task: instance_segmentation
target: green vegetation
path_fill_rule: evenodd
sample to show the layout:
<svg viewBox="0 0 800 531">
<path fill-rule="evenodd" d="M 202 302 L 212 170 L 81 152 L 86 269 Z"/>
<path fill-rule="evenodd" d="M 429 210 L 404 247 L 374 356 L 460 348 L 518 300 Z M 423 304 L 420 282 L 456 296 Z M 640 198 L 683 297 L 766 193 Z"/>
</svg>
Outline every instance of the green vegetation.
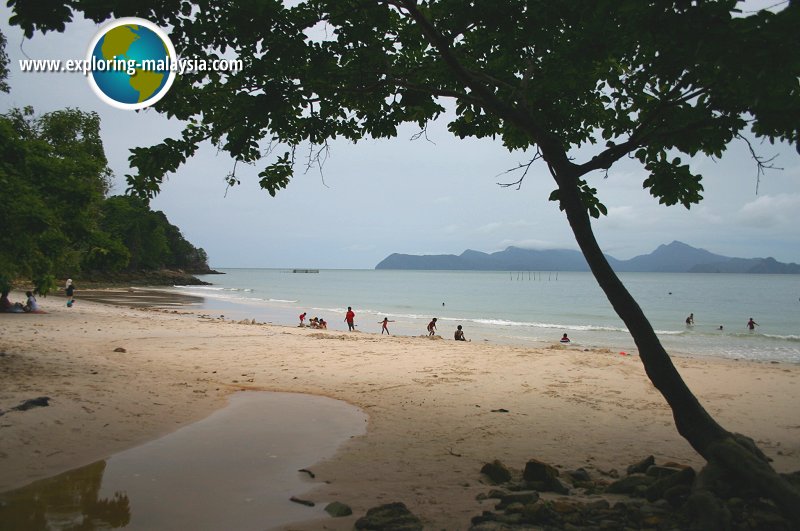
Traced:
<svg viewBox="0 0 800 531">
<path fill-rule="evenodd" d="M 184 269 L 192 271 L 208 270 L 206 253 L 190 244 L 162 212 L 152 212 L 146 200 L 128 196 L 106 196 L 110 174 L 99 135 L 99 119 L 96 114 L 70 109 L 49 113 L 36 117 L 29 107 L 23 111 L 15 110 L 0 116 L 0 185 L 6 200 L 0 212 L 0 224 L 5 228 L 0 234 L 0 277 L 5 285 L 17 278 L 31 278 L 40 294 L 45 294 L 55 286 L 55 278 L 90 276 L 104 273 L 160 269 Z"/>
<path fill-rule="evenodd" d="M 556 185 L 549 199 L 558 202 L 594 275 L 636 342 L 646 373 L 672 408 L 677 429 L 709 463 L 770 495 L 800 526 L 800 494 L 775 472 L 759 452 L 716 422 L 688 389 L 640 307 L 611 268 L 595 239 L 591 220 L 607 212 L 589 178 L 601 179 L 623 157 L 638 160 L 648 176 L 641 184 L 664 204 L 690 206 L 702 200 L 702 179 L 685 160 L 696 155 L 719 157 L 735 139 L 747 142 L 745 134 L 771 142 L 800 143 L 800 1 L 778 4 L 775 12 L 737 13 L 737 0 L 679 0 L 652 2 L 637 0 L 470 0 L 302 0 L 288 4 L 278 0 L 237 4 L 234 10 L 225 0 L 144 2 L 80 0 L 56 2 L 46 11 L 34 0 L 11 0 L 12 21 L 27 33 L 63 30 L 75 10 L 98 22 L 114 17 L 139 16 L 171 30 L 171 39 L 182 57 L 231 55 L 243 60 L 245 68 L 238 73 L 196 72 L 180 77 L 155 109 L 187 122 L 182 136 L 148 148 L 134 148 L 131 160 L 138 172 L 127 181 L 142 198 L 156 195 L 164 179 L 208 140 L 238 161 L 253 163 L 267 157 L 259 184 L 272 195 L 287 185 L 293 174 L 296 149 L 342 137 L 351 140 L 395 137 L 401 123 L 416 123 L 422 128 L 451 109 L 449 130 L 458 137 L 500 138 L 507 149 L 526 152 L 531 163 L 542 159 Z M 521 183 L 530 165 L 521 165 Z"/>
<path fill-rule="evenodd" d="M 170 224 L 163 212 L 152 212 L 146 200 L 123 196 L 106 197 L 111 174 L 100 137 L 100 122 L 97 114 L 68 109 L 36 116 L 30 107 L 0 115 L 0 185 L 3 201 L 0 215 L 0 284 L 7 288 L 15 278 L 31 279 L 39 293 L 45 294 L 56 286 L 56 278 L 85 276 L 100 273 L 171 268 L 203 271 L 208 269 L 206 253 L 186 241 L 177 227 Z M 3 44 L 4 38 L 0 36 L 0 89 L 4 89 L 5 64 Z"/>
</svg>

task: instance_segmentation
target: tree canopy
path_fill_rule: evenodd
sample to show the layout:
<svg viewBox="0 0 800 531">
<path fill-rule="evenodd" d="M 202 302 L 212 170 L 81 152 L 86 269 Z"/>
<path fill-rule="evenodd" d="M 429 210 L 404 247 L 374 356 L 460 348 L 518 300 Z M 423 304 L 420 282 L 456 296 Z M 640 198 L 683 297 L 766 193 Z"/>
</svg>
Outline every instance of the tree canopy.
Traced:
<svg viewBox="0 0 800 531">
<path fill-rule="evenodd" d="M 260 183 L 272 194 L 289 183 L 298 146 L 307 141 L 317 146 L 338 137 L 354 140 L 395 136 L 399 123 L 413 122 L 423 126 L 443 113 L 445 99 L 454 100 L 455 116 L 448 127 L 456 136 L 499 137 L 509 150 L 537 149 L 550 165 L 584 144 L 598 147 L 591 159 L 570 163 L 579 175 L 606 169 L 623 156 L 636 156 L 650 175 L 642 184 L 664 203 L 691 205 L 701 199 L 702 184 L 677 153 L 719 156 L 734 137 L 747 130 L 773 141 L 798 142 L 800 117 L 797 77 L 800 70 L 797 6 L 737 16 L 735 0 L 652 2 L 621 0 L 582 2 L 520 1 L 308 0 L 289 7 L 276 0 L 227 6 L 226 2 L 138 2 L 73 0 L 52 11 L 36 9 L 36 1 L 10 0 L 16 14 L 10 18 L 30 35 L 35 31 L 62 30 L 75 9 L 96 21 L 135 14 L 170 28 L 177 52 L 184 57 L 235 56 L 245 62 L 239 73 L 196 72 L 180 77 L 157 110 L 188 122 L 183 135 L 147 149 L 134 149 L 131 160 L 138 173 L 127 177 L 133 189 L 147 197 L 157 193 L 163 177 L 195 152 L 199 142 L 209 139 L 241 162 L 254 162 L 266 157 Z M 584 202 L 594 216 L 604 212 L 589 184 L 580 183 Z"/>
<path fill-rule="evenodd" d="M 260 185 L 272 195 L 290 182 L 300 145 L 323 147 L 330 139 L 392 138 L 402 123 L 416 123 L 421 129 L 453 108 L 448 130 L 458 137 L 492 137 L 546 165 L 557 186 L 549 198 L 559 202 L 597 281 L 632 334 L 646 373 L 672 407 L 677 429 L 706 460 L 764 489 L 800 524 L 800 495 L 773 471 L 761 454 L 719 425 L 700 405 L 676 370 L 644 314 L 606 261 L 593 233 L 591 219 L 607 212 L 588 178 L 609 176 L 614 163 L 627 156 L 638 160 L 647 174 L 642 185 L 663 204 L 689 207 L 702 199 L 702 176 L 693 172 L 685 158 L 700 155 L 719 157 L 733 140 L 747 134 L 772 142 L 800 143 L 800 2 L 790 0 L 774 11 L 740 12 L 737 0 L 595 0 L 590 2 L 529 0 L 300 0 L 287 5 L 280 0 L 240 3 L 225 0 L 61 1 L 44 10 L 36 0 L 8 0 L 15 12 L 11 19 L 30 36 L 36 31 L 62 31 L 77 11 L 98 22 L 114 17 L 139 16 L 167 28 L 178 53 L 185 57 L 235 57 L 245 64 L 239 72 L 196 71 L 180 77 L 155 109 L 186 122 L 182 135 L 149 148 L 133 148 L 130 160 L 137 172 L 127 177 L 132 191 L 146 198 L 158 193 L 165 175 L 175 171 L 207 139 L 240 162 L 261 164 Z M 238 182 L 234 171 L 226 177 L 232 185 Z M 310 162 L 321 152 L 312 148 Z"/>
</svg>

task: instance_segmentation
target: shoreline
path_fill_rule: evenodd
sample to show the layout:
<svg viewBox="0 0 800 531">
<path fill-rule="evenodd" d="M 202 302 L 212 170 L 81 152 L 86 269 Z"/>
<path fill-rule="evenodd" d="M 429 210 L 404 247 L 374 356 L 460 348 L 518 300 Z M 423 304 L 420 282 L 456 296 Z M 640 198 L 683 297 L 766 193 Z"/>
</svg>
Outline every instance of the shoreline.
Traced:
<svg viewBox="0 0 800 531">
<path fill-rule="evenodd" d="M 49 395 L 50 407 L 7 413 L 0 418 L 4 446 L 0 455 L 0 491 L 8 490 L 142 444 L 209 415 L 224 405 L 226 396 L 241 389 L 296 392 L 336 398 L 361 408 L 370 417 L 367 433 L 346 443 L 334 457 L 312 467 L 320 483 L 306 496 L 317 501 L 339 500 L 353 506 L 354 517 L 323 521 L 328 529 L 348 529 L 369 507 L 401 500 L 431 528 L 462 528 L 485 507 L 474 498 L 489 487 L 480 482 L 480 466 L 497 458 L 517 470 L 531 457 L 568 469 L 582 467 L 597 475 L 624 467 L 650 455 L 700 468 L 703 461 L 676 432 L 668 405 L 647 379 L 637 356 L 622 356 L 605 348 L 590 351 L 558 345 L 536 348 L 411 337 L 382 337 L 376 333 L 328 331 L 266 324 L 246 324 L 204 317 L 192 309 L 131 309 L 128 304 L 95 304 L 81 297 L 73 308 L 65 309 L 59 295 L 40 300 L 47 315 L 0 315 L 0 409 L 6 410 L 27 399 Z M 793 406 L 800 397 L 800 366 L 787 364 L 673 357 L 673 361 L 705 408 L 727 429 L 753 437 L 781 472 L 800 470 L 800 432 Z M 323 525 L 317 520 L 291 529 L 319 529 Z"/>
</svg>

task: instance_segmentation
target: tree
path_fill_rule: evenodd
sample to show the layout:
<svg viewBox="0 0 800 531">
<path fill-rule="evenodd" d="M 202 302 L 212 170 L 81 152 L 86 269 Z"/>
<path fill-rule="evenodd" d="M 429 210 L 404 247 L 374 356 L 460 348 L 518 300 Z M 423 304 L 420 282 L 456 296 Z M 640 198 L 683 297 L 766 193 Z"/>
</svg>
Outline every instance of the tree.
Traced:
<svg viewBox="0 0 800 531">
<path fill-rule="evenodd" d="M 413 122 L 423 128 L 443 113 L 445 100 L 453 100 L 456 112 L 448 127 L 457 137 L 500 137 L 507 149 L 530 152 L 531 162 L 541 159 L 557 184 L 550 198 L 559 203 L 598 282 L 634 337 L 646 372 L 672 408 L 677 429 L 703 457 L 760 487 L 800 524 L 800 495 L 739 437 L 728 432 L 707 413 L 682 380 L 642 311 L 605 260 L 592 231 L 591 218 L 607 214 L 588 178 L 605 175 L 623 157 L 636 157 L 649 175 L 642 184 L 663 204 L 689 207 L 703 199 L 701 179 L 679 155 L 720 157 L 729 144 L 747 132 L 769 141 L 800 142 L 800 5 L 792 0 L 777 12 L 736 13 L 736 0 L 661 1 L 603 0 L 588 2 L 522 0 L 304 0 L 289 8 L 277 0 L 231 6 L 225 0 L 140 2 L 72 0 L 45 12 L 32 0 L 10 0 L 16 14 L 10 19 L 30 36 L 35 31 L 63 30 L 75 10 L 98 22 L 110 17 L 140 16 L 170 29 L 173 42 L 183 57 L 232 55 L 245 61 L 243 70 L 233 73 L 202 71 L 180 77 L 156 109 L 187 122 L 183 135 L 149 148 L 132 149 L 131 161 L 138 173 L 127 177 L 131 188 L 147 198 L 157 193 L 165 175 L 176 170 L 207 139 L 229 153 L 238 163 L 270 158 L 260 175 L 260 185 L 273 195 L 292 178 L 296 149 L 305 142 L 321 148 L 332 138 L 394 137 L 400 123 Z M 576 162 L 577 147 L 593 147 L 590 158 Z M 235 170 L 227 179 L 236 184 Z"/>
<path fill-rule="evenodd" d="M 0 276 L 7 282 L 22 276 L 31 278 L 42 295 L 53 287 L 53 275 L 57 273 L 80 271 L 83 249 L 93 236 L 100 204 L 107 190 L 110 175 L 99 134 L 99 118 L 97 114 L 71 109 L 52 112 L 36 117 L 31 107 L 0 115 L 0 183 L 4 198 L 8 198 L 0 212 Z"/>
</svg>

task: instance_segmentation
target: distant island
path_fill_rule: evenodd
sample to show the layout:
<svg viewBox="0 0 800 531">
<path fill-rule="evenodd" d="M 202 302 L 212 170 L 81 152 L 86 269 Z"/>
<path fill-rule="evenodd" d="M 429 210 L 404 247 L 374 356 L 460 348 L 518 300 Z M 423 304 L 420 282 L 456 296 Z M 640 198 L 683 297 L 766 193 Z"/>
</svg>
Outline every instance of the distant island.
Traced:
<svg viewBox="0 0 800 531">
<path fill-rule="evenodd" d="M 376 265 L 374 269 L 415 270 L 469 270 L 492 271 L 588 271 L 589 267 L 581 252 L 574 250 L 542 250 L 524 249 L 511 246 L 502 251 L 489 254 L 469 249 L 458 255 L 424 255 L 392 254 Z M 637 256 L 628 260 L 619 260 L 609 255 L 605 256 L 616 272 L 678 272 L 701 273 L 796 274 L 800 274 L 800 265 L 793 263 L 782 263 L 772 258 L 733 258 L 715 254 L 703 249 L 698 249 L 678 241 L 665 245 L 661 245 L 650 254 Z"/>
</svg>

